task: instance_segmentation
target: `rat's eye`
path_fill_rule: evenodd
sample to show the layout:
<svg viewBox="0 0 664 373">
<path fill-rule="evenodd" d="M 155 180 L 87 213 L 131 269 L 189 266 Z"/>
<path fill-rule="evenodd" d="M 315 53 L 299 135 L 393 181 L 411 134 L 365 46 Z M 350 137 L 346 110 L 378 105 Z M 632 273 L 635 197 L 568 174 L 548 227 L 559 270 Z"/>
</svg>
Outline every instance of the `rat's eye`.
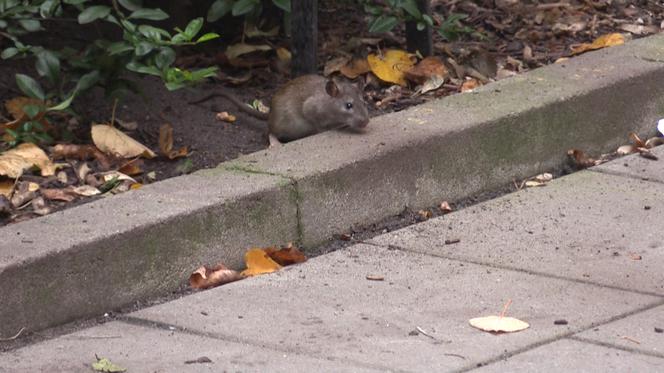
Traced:
<svg viewBox="0 0 664 373">
<path fill-rule="evenodd" d="M 345 105 L 348 110 L 352 109 L 353 108 L 353 104 L 351 102 L 347 102 Z"/>
</svg>

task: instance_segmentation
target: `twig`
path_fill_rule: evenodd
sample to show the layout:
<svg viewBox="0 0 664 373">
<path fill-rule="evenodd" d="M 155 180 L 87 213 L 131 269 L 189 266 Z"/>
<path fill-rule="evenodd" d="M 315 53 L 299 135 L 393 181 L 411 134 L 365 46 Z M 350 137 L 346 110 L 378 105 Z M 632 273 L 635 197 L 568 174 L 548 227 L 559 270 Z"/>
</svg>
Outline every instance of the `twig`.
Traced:
<svg viewBox="0 0 664 373">
<path fill-rule="evenodd" d="M 509 298 L 506 304 L 505 304 L 503 309 L 500 315 L 501 318 L 504 317 L 508 309 L 512 302 L 511 298 L 510 300 Z"/>
<path fill-rule="evenodd" d="M 621 336 L 623 337 L 621 338 L 626 340 L 640 345 L 641 343 L 639 341 L 628 336 Z"/>
<path fill-rule="evenodd" d="M 420 327 L 418 326 L 417 325 L 416 329 L 418 332 L 430 338 L 435 340 L 436 338 L 433 336 L 429 334 Z"/>
<path fill-rule="evenodd" d="M 114 101 L 112 111 L 112 115 L 110 123 L 111 128 L 112 127 L 114 127 L 115 117 L 118 100 L 117 97 Z"/>
<path fill-rule="evenodd" d="M 7 338 L 0 338 L 0 341 L 9 341 L 14 340 L 20 336 L 25 329 L 25 327 L 22 327 L 14 336 Z"/>
</svg>

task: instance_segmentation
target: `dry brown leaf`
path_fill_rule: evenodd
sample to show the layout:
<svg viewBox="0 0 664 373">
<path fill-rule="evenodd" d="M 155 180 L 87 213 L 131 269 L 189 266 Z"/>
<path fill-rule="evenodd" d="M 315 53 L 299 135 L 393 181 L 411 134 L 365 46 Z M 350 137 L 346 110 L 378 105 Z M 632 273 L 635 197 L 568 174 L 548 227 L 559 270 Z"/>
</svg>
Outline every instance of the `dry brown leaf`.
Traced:
<svg viewBox="0 0 664 373">
<path fill-rule="evenodd" d="M 14 187 L 14 181 L 9 179 L 0 179 L 0 196 L 4 196 L 8 198 L 10 198 Z"/>
<path fill-rule="evenodd" d="M 339 71 L 341 74 L 350 79 L 354 79 L 361 75 L 368 73 L 371 69 L 366 59 L 362 59 L 354 58 L 349 62 L 341 67 Z"/>
<path fill-rule="evenodd" d="M 664 144 L 664 138 L 660 137 L 650 137 L 645 143 L 645 147 L 649 149 Z"/>
<path fill-rule="evenodd" d="M 222 285 L 245 278 L 238 272 L 228 268 L 224 265 L 220 263 L 213 267 L 202 266 L 190 275 L 189 282 L 191 287 L 195 289 L 204 289 Z"/>
<path fill-rule="evenodd" d="M 630 154 L 636 152 L 636 147 L 632 145 L 622 145 L 624 146 L 620 146 L 616 151 L 617 154 L 620 155 L 625 155 Z"/>
<path fill-rule="evenodd" d="M 93 124 L 91 131 L 91 137 L 96 147 L 104 153 L 124 158 L 131 158 L 141 156 L 148 158 L 152 158 L 156 156 L 154 152 L 142 144 L 115 128 L 104 124 Z"/>
<path fill-rule="evenodd" d="M 244 276 L 252 276 L 274 272 L 280 269 L 282 267 L 272 259 L 269 256 L 263 249 L 257 248 L 248 250 L 245 254 L 245 261 L 247 269 L 240 273 Z"/>
<path fill-rule="evenodd" d="M 634 132 L 630 132 L 628 135 L 630 139 L 633 143 L 635 147 L 640 148 L 646 147 L 645 142 Z"/>
<path fill-rule="evenodd" d="M 527 187 L 534 187 L 545 186 L 548 182 L 552 180 L 553 178 L 552 174 L 548 173 L 544 173 L 535 176 L 530 179 L 523 184 Z"/>
<path fill-rule="evenodd" d="M 268 51 L 272 50 L 272 47 L 266 44 L 257 45 L 253 45 L 244 43 L 240 43 L 229 46 L 224 53 L 229 60 L 233 60 L 238 58 L 239 56 L 250 53 L 258 51 Z"/>
<path fill-rule="evenodd" d="M 339 71 L 342 67 L 349 63 L 351 57 L 347 56 L 341 56 L 332 59 L 326 62 L 323 72 L 324 76 L 328 76 L 334 73 Z"/>
<path fill-rule="evenodd" d="M 286 266 L 299 263 L 305 262 L 307 259 L 305 255 L 298 249 L 290 244 L 286 247 L 282 248 L 278 250 L 275 248 L 265 248 L 264 250 L 269 257 L 277 263 L 282 266 Z"/>
<path fill-rule="evenodd" d="M 292 60 L 292 56 L 291 52 L 287 49 L 283 47 L 278 47 L 276 50 L 277 58 L 283 63 L 288 63 Z"/>
<path fill-rule="evenodd" d="M 78 195 L 85 196 L 92 196 L 101 194 L 101 192 L 96 188 L 92 186 L 88 185 L 84 185 L 76 187 L 71 190 Z"/>
<path fill-rule="evenodd" d="M 32 105 L 40 107 L 43 111 L 45 109 L 45 105 L 44 101 L 35 98 L 23 97 L 15 97 L 5 102 L 5 107 L 7 111 L 12 117 L 15 120 L 19 120 L 25 117 L 25 114 L 23 108 L 28 105 Z"/>
<path fill-rule="evenodd" d="M 612 33 L 600 36 L 591 43 L 584 43 L 576 45 L 571 45 L 572 55 L 583 53 L 587 51 L 595 50 L 607 47 L 615 46 L 624 44 L 625 40 L 624 36 L 619 33 Z"/>
<path fill-rule="evenodd" d="M 35 166 L 39 168 L 42 176 L 50 176 L 55 174 L 55 166 L 51 161 L 43 150 L 37 146 L 31 143 L 23 143 L 12 149 L 6 151 L 0 154 L 0 175 L 4 175 L 13 178 L 17 178 L 21 176 L 25 170 L 29 169 Z"/>
<path fill-rule="evenodd" d="M 109 156 L 103 153 L 93 145 L 62 144 L 61 144 L 57 144 L 52 148 L 51 155 L 55 161 L 62 158 L 67 159 L 71 158 L 81 160 L 96 159 L 99 163 L 100 167 L 105 170 L 111 168 L 112 161 Z"/>
<path fill-rule="evenodd" d="M 40 192 L 42 196 L 48 200 L 57 200 L 61 201 L 70 202 L 76 198 L 77 198 L 77 194 L 72 191 L 74 190 L 70 187 L 61 189 L 57 189 L 51 188 L 43 189 L 42 188 Z"/>
<path fill-rule="evenodd" d="M 597 165 L 598 161 L 590 157 L 584 152 L 580 150 L 576 149 L 571 149 L 566 153 L 575 166 L 581 169 L 591 167 Z"/>
<path fill-rule="evenodd" d="M 466 78 L 461 87 L 461 92 L 468 92 L 473 90 L 482 85 L 480 81 L 478 79 L 472 78 Z"/>
<path fill-rule="evenodd" d="M 423 84 L 433 77 L 443 78 L 443 80 L 449 76 L 449 72 L 440 58 L 432 56 L 425 58 L 412 68 L 405 73 L 407 79 L 417 84 Z"/>
<path fill-rule="evenodd" d="M 423 220 L 427 220 L 431 218 L 433 216 L 431 211 L 427 210 L 419 210 L 417 213 L 420 219 Z"/>
<path fill-rule="evenodd" d="M 20 208 L 25 205 L 36 197 L 36 192 L 33 187 L 31 187 L 29 182 L 18 182 L 16 186 L 11 199 L 11 203 L 14 208 Z"/>
<path fill-rule="evenodd" d="M 452 212 L 453 210 L 450 205 L 447 201 L 443 201 L 439 206 L 439 209 L 445 214 Z"/>
<path fill-rule="evenodd" d="M 237 118 L 233 115 L 228 113 L 229 112 L 223 111 L 225 112 L 220 112 L 216 114 L 215 118 L 218 120 L 226 122 L 231 123 L 235 122 Z"/>
<path fill-rule="evenodd" d="M 142 174 L 143 172 L 142 166 L 143 164 L 142 160 L 140 158 L 136 158 L 122 165 L 118 170 L 121 173 L 132 176 Z"/>
<path fill-rule="evenodd" d="M 172 160 L 178 158 L 187 156 L 188 152 L 187 147 L 183 147 L 178 150 L 173 150 L 173 127 L 169 124 L 164 124 L 160 126 L 159 135 L 159 147 L 161 154 Z"/>
<path fill-rule="evenodd" d="M 373 73 L 380 79 L 386 82 L 397 84 L 404 87 L 407 83 L 405 77 L 405 73 L 412 68 L 413 64 L 414 64 L 409 53 L 402 50 L 388 50 L 382 55 L 371 54 L 367 57 L 367 61 Z"/>
</svg>

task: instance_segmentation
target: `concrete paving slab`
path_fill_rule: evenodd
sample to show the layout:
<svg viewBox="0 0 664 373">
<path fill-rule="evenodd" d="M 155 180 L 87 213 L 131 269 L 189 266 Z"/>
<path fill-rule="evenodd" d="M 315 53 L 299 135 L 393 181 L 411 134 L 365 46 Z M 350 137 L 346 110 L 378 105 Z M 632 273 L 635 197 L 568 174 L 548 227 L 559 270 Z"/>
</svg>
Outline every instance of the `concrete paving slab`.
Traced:
<svg viewBox="0 0 664 373">
<path fill-rule="evenodd" d="M 452 201 L 506 185 L 514 180 L 559 168 L 566 162 L 566 150 L 577 147 L 591 153 L 613 150 L 624 142 L 627 133 L 653 134 L 655 121 L 664 116 L 664 64 L 657 60 L 664 50 L 664 34 L 572 59 L 482 87 L 472 93 L 457 95 L 434 101 L 400 112 L 373 118 L 365 135 L 330 132 L 288 144 L 277 151 L 269 150 L 248 155 L 225 165 L 229 167 L 281 175 L 293 179 L 298 187 L 304 244 L 313 245 L 329 239 L 331 234 L 348 230 L 351 226 L 370 223 L 401 212 L 405 206 L 416 208 L 434 205 L 444 199 Z"/>
<path fill-rule="evenodd" d="M 664 370 L 664 359 L 616 349 L 565 339 L 541 346 L 471 371 L 475 373 L 534 372 L 546 373 L 573 372 L 580 373 L 589 372 L 655 372 Z"/>
<path fill-rule="evenodd" d="M 384 246 L 394 245 L 418 252 L 567 278 L 637 291 L 664 295 L 664 240 L 661 234 L 664 224 L 661 219 L 661 212 L 664 208 L 664 185 L 635 179 L 585 171 L 554 180 L 544 187 L 527 189 L 419 224 L 373 238 L 370 242 Z M 458 244 L 445 244 L 445 240 L 460 239 Z"/>
<path fill-rule="evenodd" d="M 595 341 L 601 343 L 613 345 L 618 347 L 637 351 L 658 356 L 664 358 L 664 305 L 656 308 L 650 309 L 610 323 L 598 326 L 592 329 L 574 336 L 582 339 Z M 659 332 L 654 329 L 658 328 Z"/>
<path fill-rule="evenodd" d="M 275 347 L 327 359 L 339 359 L 381 367 L 386 370 L 421 371 L 440 371 L 464 368 L 549 339 L 566 335 L 622 314 L 650 306 L 661 298 L 574 282 L 448 260 L 441 258 L 366 245 L 356 245 L 309 261 L 274 274 L 244 280 L 133 313 L 129 316 L 223 338 L 234 339 L 268 348 Z M 515 300 L 508 313 L 531 323 L 531 328 L 519 333 L 497 336 L 469 327 L 469 318 L 499 313 L 508 298 Z M 554 325 L 554 321 L 563 318 L 569 321 L 568 325 Z M 368 281 L 367 275 L 384 277 L 383 281 Z M 430 337 L 417 333 L 416 327 L 422 328 Z"/>
<path fill-rule="evenodd" d="M 231 267 L 241 267 L 243 255 L 247 247 L 276 244 L 286 240 L 296 240 L 298 236 L 296 209 L 293 190 L 287 180 L 275 176 L 243 174 L 220 170 L 207 170 L 183 177 L 179 177 L 146 186 L 140 189 L 62 211 L 40 218 L 0 228 L 0 297 L 2 304 L 0 315 L 0 335 L 14 335 L 21 327 L 31 331 L 79 318 L 99 315 L 135 301 L 167 293 L 177 288 L 192 270 L 204 263 L 224 262 Z"/>
<path fill-rule="evenodd" d="M 640 156 L 636 154 L 624 157 L 617 160 L 600 165 L 591 169 L 595 171 L 630 177 L 639 178 L 643 180 L 649 180 L 664 183 L 664 146 L 659 146 L 650 150 L 661 159 L 654 161 Z"/>
<path fill-rule="evenodd" d="M 96 361 L 95 355 L 107 358 L 131 373 L 147 372 L 155 373 L 243 372 L 378 372 L 378 370 L 343 362 L 338 362 L 314 358 L 250 345 L 183 333 L 131 325 L 118 322 L 113 322 L 88 329 L 13 351 L 0 354 L 0 372 L 5 373 L 45 372 L 54 373 L 92 373 L 91 364 Z M 190 363 L 202 357 L 208 358 L 212 362 L 204 363 Z"/>
</svg>

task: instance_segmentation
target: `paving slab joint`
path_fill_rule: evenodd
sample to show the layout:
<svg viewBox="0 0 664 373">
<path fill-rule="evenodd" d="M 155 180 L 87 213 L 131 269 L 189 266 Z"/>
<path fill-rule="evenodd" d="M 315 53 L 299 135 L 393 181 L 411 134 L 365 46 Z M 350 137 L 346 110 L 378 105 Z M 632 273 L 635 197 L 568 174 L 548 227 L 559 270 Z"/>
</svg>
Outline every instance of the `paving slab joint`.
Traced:
<svg viewBox="0 0 664 373">
<path fill-rule="evenodd" d="M 580 342 L 594 345 L 607 348 L 615 349 L 631 353 L 644 355 L 661 358 L 664 358 L 664 354 L 662 353 L 652 352 L 641 349 L 630 348 L 606 342 L 603 342 L 595 340 L 582 337 L 575 336 L 571 336 L 566 338 L 568 339 Z"/>
</svg>

